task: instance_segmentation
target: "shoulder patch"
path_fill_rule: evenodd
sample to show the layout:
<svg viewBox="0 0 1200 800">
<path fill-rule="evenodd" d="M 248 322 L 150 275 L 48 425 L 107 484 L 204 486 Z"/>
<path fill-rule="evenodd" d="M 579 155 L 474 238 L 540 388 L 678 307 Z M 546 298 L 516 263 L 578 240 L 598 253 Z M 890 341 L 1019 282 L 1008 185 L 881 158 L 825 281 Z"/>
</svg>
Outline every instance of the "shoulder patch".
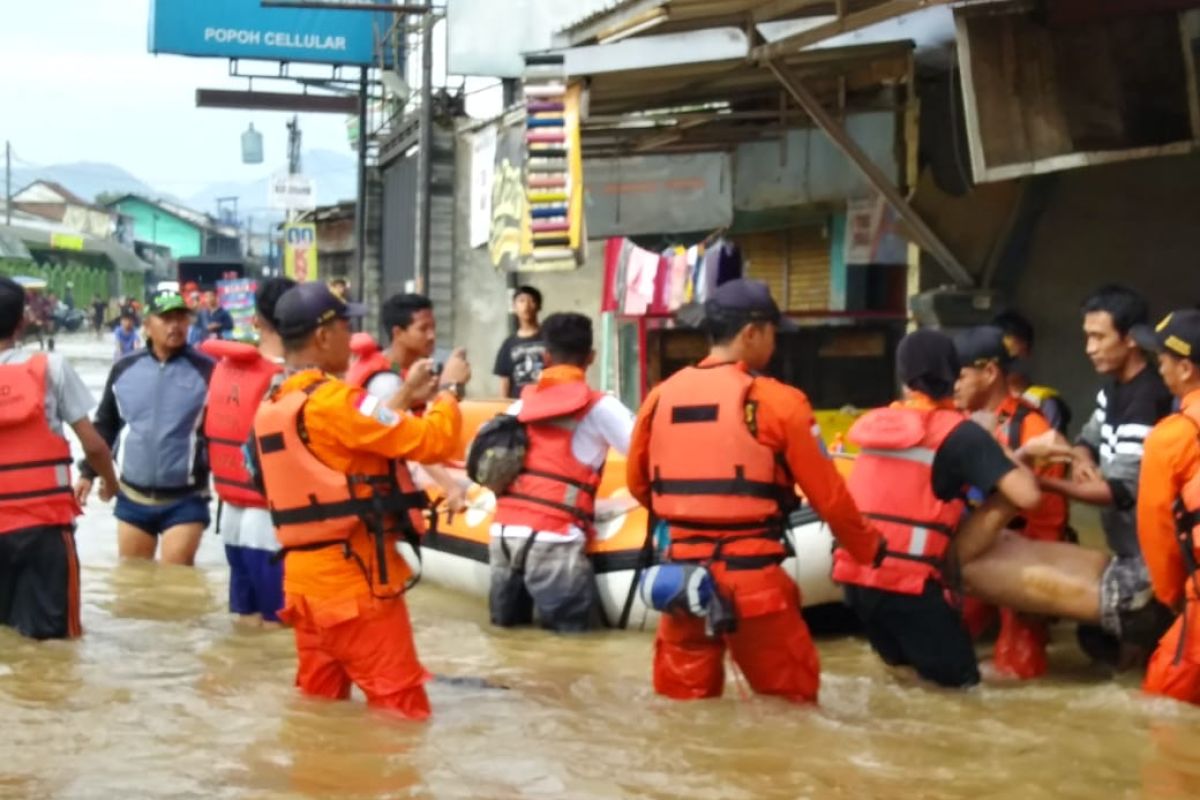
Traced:
<svg viewBox="0 0 1200 800">
<path fill-rule="evenodd" d="M 369 394 L 363 393 L 356 403 L 356 410 L 362 415 L 373 419 L 382 424 L 390 426 L 396 425 L 401 418 L 398 414 L 385 406 L 377 397 Z"/>
</svg>

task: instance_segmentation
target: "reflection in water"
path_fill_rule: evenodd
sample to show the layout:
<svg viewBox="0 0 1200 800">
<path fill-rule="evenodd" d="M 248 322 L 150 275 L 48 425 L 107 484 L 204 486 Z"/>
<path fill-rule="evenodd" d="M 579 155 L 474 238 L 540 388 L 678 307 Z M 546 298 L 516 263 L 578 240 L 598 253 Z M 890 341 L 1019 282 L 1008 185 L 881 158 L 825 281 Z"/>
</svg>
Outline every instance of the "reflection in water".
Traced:
<svg viewBox="0 0 1200 800">
<path fill-rule="evenodd" d="M 481 603 L 422 584 L 411 596 L 417 641 L 428 669 L 447 678 L 429 685 L 435 716 L 427 725 L 398 721 L 355 703 L 330 703 L 299 698 L 292 687 L 294 660 L 290 632 L 237 629 L 224 609 L 227 574 L 218 537 L 206 536 L 196 570 L 115 561 L 111 527 L 81 534 L 85 639 L 37 644 L 0 630 L 0 717 L 6 724 L 0 751 L 0 798 L 448 798 L 691 798 L 695 800 L 818 797 L 1032 798 L 1195 797 L 1200 791 L 1200 710 L 1139 695 L 1134 675 L 1113 681 L 1078 656 L 1069 627 L 1059 626 L 1050 652 L 1052 677 L 1028 684 L 992 683 L 966 694 L 932 690 L 889 672 L 859 639 L 820 641 L 823 671 L 820 707 L 806 708 L 767 698 L 742 698 L 732 677 L 722 700 L 677 704 L 653 696 L 650 685 L 651 635 L 623 632 L 560 639 L 540 631 L 492 631 Z"/>
</svg>

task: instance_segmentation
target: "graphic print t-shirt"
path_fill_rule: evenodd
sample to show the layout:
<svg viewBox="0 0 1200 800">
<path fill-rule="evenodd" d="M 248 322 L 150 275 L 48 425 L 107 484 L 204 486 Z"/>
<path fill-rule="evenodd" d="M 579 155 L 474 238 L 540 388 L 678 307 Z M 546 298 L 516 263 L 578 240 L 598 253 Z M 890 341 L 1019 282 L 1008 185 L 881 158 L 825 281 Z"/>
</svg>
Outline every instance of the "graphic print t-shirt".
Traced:
<svg viewBox="0 0 1200 800">
<path fill-rule="evenodd" d="M 543 356 L 545 347 L 540 336 L 524 337 L 514 335 L 507 338 L 501 346 L 497 354 L 493 374 L 499 377 L 507 377 L 510 381 L 509 398 L 518 398 L 523 387 L 537 382 L 541 374 L 544 364 Z"/>
</svg>

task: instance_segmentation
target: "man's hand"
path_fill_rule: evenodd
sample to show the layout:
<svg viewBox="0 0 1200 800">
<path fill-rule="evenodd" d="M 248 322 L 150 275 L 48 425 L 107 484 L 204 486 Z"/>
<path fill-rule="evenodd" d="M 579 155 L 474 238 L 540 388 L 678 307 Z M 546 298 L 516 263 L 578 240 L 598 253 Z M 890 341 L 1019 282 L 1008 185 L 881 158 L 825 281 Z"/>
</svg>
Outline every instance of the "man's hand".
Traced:
<svg viewBox="0 0 1200 800">
<path fill-rule="evenodd" d="M 100 489 L 98 495 L 101 502 L 107 503 L 113 499 L 117 493 L 117 487 L 104 478 L 101 479 Z"/>
<path fill-rule="evenodd" d="M 436 392 L 437 382 L 433 370 L 433 363 L 429 358 L 416 361 L 409 369 L 401 389 L 388 400 L 387 407 L 397 411 L 405 411 L 428 400 Z"/>
<path fill-rule="evenodd" d="M 452 522 L 455 515 L 466 510 L 468 506 L 466 492 L 464 488 L 456 484 L 446 493 L 445 502 L 444 500 L 447 513 L 447 519 Z"/>
<path fill-rule="evenodd" d="M 1032 438 L 1019 448 L 1016 454 L 1020 460 L 1031 466 L 1038 462 L 1052 461 L 1057 462 L 1071 462 L 1074 456 L 1073 448 L 1061 434 L 1054 430 L 1049 430 Z"/>
<path fill-rule="evenodd" d="M 1077 446 L 1072 449 L 1072 478 L 1077 483 L 1091 483 L 1103 480 L 1102 474 L 1095 462 L 1089 449 L 1085 447 Z"/>
<path fill-rule="evenodd" d="M 456 348 L 444 365 L 440 378 L 441 384 L 458 384 L 465 385 L 470 381 L 472 374 L 470 365 L 464 348 Z"/>
<path fill-rule="evenodd" d="M 93 483 L 91 479 L 81 477 L 76 483 L 75 490 L 75 496 L 77 501 L 81 507 L 86 505 L 89 496 L 91 492 Z"/>
</svg>

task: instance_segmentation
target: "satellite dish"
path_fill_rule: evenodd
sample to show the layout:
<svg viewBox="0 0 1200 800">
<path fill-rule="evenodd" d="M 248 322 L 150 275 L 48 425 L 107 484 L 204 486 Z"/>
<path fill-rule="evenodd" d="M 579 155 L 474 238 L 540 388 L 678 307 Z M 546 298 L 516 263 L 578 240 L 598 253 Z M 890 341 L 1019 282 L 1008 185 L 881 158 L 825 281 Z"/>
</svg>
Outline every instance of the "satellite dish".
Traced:
<svg viewBox="0 0 1200 800">
<path fill-rule="evenodd" d="M 241 136 L 242 163 L 247 164 L 259 164 L 263 162 L 263 143 L 262 134 L 254 129 L 252 122 L 248 128 Z"/>
</svg>

